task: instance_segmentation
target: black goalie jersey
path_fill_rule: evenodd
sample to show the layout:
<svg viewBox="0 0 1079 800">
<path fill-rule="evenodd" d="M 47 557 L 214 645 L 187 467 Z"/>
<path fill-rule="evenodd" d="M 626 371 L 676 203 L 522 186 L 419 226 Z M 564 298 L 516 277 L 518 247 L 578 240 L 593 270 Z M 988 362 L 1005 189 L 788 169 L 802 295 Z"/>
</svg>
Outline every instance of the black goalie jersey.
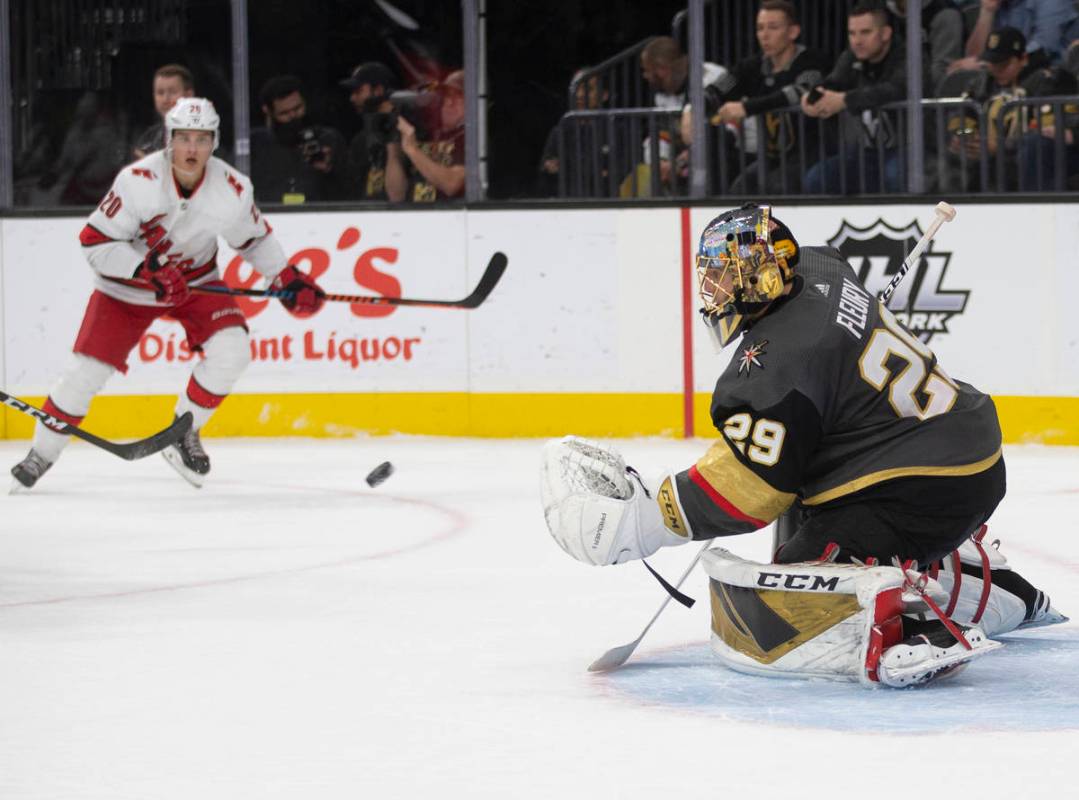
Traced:
<svg viewBox="0 0 1079 800">
<path fill-rule="evenodd" d="M 747 532 L 773 521 L 797 499 L 807 506 L 821 506 L 905 476 L 966 476 L 991 468 L 1001 456 L 1001 434 L 994 405 L 988 396 L 945 373 L 928 347 L 909 332 L 863 286 L 837 250 L 803 247 L 793 290 L 743 335 L 734 358 L 717 383 L 711 407 L 712 420 L 722 436 L 695 465 L 677 476 L 678 494 L 695 539 Z"/>
</svg>

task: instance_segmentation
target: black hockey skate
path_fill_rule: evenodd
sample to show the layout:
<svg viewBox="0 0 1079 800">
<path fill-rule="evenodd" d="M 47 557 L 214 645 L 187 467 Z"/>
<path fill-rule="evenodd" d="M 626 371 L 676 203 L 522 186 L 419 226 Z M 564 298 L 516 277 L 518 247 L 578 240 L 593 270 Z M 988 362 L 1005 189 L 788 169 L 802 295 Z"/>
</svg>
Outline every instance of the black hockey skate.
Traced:
<svg viewBox="0 0 1079 800">
<path fill-rule="evenodd" d="M 32 488 L 44 473 L 51 467 L 52 463 L 46 460 L 32 448 L 25 458 L 10 470 L 18 483 L 13 484 L 12 491 Z"/>
<path fill-rule="evenodd" d="M 163 450 L 162 454 L 165 459 L 184 479 L 197 488 L 201 488 L 206 476 L 210 470 L 210 460 L 202 446 L 198 430 L 192 428 L 179 441 Z"/>
</svg>

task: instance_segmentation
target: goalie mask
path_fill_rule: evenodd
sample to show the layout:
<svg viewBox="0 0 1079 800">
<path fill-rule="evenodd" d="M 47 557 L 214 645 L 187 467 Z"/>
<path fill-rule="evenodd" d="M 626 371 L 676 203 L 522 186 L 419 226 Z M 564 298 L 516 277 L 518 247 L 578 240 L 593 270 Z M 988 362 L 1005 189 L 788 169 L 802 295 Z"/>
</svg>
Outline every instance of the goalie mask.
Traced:
<svg viewBox="0 0 1079 800">
<path fill-rule="evenodd" d="M 798 258 L 798 246 L 788 228 L 772 216 L 770 206 L 758 206 L 750 204 L 721 215 L 708 224 L 701 236 L 696 263 L 699 292 L 703 304 L 701 314 L 721 348 L 737 337 L 748 321 L 758 315 L 783 294 L 785 287 L 792 281 Z"/>
<path fill-rule="evenodd" d="M 220 132 L 219 134 L 220 118 L 212 102 L 205 98 L 186 97 L 178 99 L 165 116 L 165 148 L 171 148 L 174 130 L 183 130 L 209 131 L 213 133 L 213 152 L 219 147 Z"/>
</svg>

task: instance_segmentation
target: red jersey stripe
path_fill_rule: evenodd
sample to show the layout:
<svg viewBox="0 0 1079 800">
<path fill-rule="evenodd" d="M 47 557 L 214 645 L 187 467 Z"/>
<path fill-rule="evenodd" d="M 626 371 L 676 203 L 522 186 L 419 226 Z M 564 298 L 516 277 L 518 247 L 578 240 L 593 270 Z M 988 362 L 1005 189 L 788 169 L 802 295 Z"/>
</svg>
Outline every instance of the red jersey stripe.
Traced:
<svg viewBox="0 0 1079 800">
<path fill-rule="evenodd" d="M 688 474 L 691 480 L 708 495 L 711 500 L 730 516 L 740 521 L 748 522 L 758 528 L 763 527 L 768 523 L 764 521 L 745 514 L 719 493 L 704 477 L 695 465 L 690 467 Z"/>
</svg>

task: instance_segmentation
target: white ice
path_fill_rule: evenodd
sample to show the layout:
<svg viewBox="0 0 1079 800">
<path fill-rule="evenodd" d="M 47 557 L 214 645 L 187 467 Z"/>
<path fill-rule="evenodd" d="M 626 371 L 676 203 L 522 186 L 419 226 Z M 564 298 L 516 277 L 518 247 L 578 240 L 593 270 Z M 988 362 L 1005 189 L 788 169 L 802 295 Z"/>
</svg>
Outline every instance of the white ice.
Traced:
<svg viewBox="0 0 1079 800">
<path fill-rule="evenodd" d="M 1075 623 L 1023 634 L 946 685 L 902 692 L 745 678 L 727 673 L 707 656 L 708 606 L 703 572 L 694 574 L 684 587 L 701 601 L 691 612 L 671 604 L 625 670 L 601 677 L 584 670 L 605 649 L 634 639 L 663 598 L 661 591 L 639 563 L 598 570 L 571 561 L 547 536 L 537 498 L 538 442 L 393 437 L 346 440 L 208 440 L 214 474 L 203 490 L 189 488 L 157 457 L 130 464 L 76 442 L 32 494 L 0 496 L 0 796 L 1 800 L 168 798 L 469 798 L 1075 797 L 1079 736 L 1079 632 Z M 1079 612 L 1079 448 L 1007 447 L 1010 491 L 989 528 L 1012 563 L 1073 617 Z M 688 466 L 707 446 L 704 441 L 636 440 L 617 443 L 630 462 L 646 470 Z M 674 579 L 693 556 L 694 546 L 658 553 L 653 565 Z M 743 557 L 765 557 L 769 531 L 723 542 Z M 369 490 L 363 476 L 384 459 L 398 470 L 383 486 Z M 25 442 L 1 442 L 3 473 L 25 450 Z"/>
</svg>

